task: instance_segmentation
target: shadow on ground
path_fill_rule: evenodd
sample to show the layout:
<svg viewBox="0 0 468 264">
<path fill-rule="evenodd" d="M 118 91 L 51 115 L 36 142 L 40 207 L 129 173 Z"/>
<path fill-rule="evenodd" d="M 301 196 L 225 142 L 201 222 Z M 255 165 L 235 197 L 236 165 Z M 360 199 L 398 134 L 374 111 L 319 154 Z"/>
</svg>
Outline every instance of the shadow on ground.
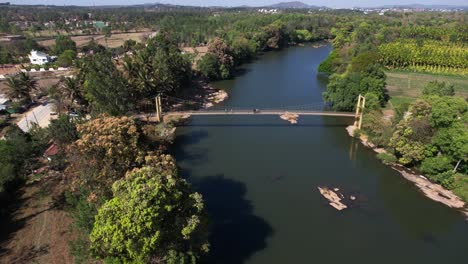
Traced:
<svg viewBox="0 0 468 264">
<path fill-rule="evenodd" d="M 253 214 L 253 207 L 250 201 L 245 199 L 246 190 L 246 186 L 241 182 L 226 178 L 222 175 L 216 175 L 203 178 L 193 184 L 196 190 L 203 195 L 211 221 L 211 231 L 210 238 L 211 248 L 208 263 L 215 263 L 236 264 L 243 263 L 247 260 L 255 253 L 265 248 L 267 238 L 273 234 L 273 229 L 265 220 Z"/>
</svg>

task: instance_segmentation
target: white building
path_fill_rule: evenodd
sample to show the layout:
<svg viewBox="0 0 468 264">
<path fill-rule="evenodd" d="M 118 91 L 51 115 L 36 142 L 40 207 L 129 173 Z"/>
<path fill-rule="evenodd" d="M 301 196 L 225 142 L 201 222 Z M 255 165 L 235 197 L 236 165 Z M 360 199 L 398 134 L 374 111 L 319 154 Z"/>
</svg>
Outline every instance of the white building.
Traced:
<svg viewBox="0 0 468 264">
<path fill-rule="evenodd" d="M 5 110 L 7 106 L 7 104 L 10 100 L 3 94 L 0 94 L 0 110 Z"/>
<path fill-rule="evenodd" d="M 38 51 L 32 50 L 30 55 L 29 56 L 29 57 L 31 64 L 42 65 L 43 65 L 49 62 L 52 62 L 52 58 L 50 57 L 46 54 L 42 52 Z"/>
</svg>

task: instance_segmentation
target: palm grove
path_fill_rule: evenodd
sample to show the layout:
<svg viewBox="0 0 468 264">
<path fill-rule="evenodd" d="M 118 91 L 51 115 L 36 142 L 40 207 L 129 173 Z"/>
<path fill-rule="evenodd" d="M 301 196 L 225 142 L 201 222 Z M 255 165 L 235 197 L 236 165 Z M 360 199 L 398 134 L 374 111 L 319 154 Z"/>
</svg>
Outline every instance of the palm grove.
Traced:
<svg viewBox="0 0 468 264">
<path fill-rule="evenodd" d="M 63 79 L 47 91 L 61 114 L 73 110 L 90 114 L 91 120 L 73 119 L 63 114 L 46 129 L 35 128 L 27 135 L 13 127 L 4 140 L 0 141 L 1 185 L 8 189 L 35 167 L 34 160 L 52 138 L 61 147 L 62 156 L 51 165 L 64 173 L 69 191 L 65 195 L 68 209 L 73 217 L 78 235 L 71 248 L 78 263 L 97 258 L 112 263 L 194 263 L 209 251 L 207 218 L 202 197 L 179 175 L 174 159 L 167 152 L 172 124 L 150 124 L 127 117 L 153 104 L 154 97 L 159 94 L 170 96 L 190 96 L 200 75 L 211 80 L 231 78 L 238 66 L 264 52 L 312 41 L 332 39 L 334 50 L 318 69 L 331 77 L 323 98 L 336 110 L 353 111 L 358 93 L 365 95 L 368 101 L 363 130 L 374 143 L 387 149 L 388 153 L 380 157 L 387 162 L 397 162 L 419 168 L 434 180 L 457 192 L 468 201 L 466 177 L 467 135 L 466 125 L 467 109 L 466 100 L 454 96 L 453 88 L 447 83 L 430 83 L 420 99 L 411 104 L 398 107 L 392 120 L 385 118 L 381 112 L 390 97 L 386 94 L 386 68 L 418 69 L 433 72 L 466 73 L 466 60 L 457 59 L 466 55 L 466 15 L 429 13 L 415 14 L 392 14 L 384 17 L 363 15 L 356 12 L 341 12 L 289 13 L 274 15 L 260 15 L 249 12 L 226 11 L 222 16 L 214 16 L 211 11 L 184 12 L 145 12 L 136 8 L 125 11 L 118 9 L 98 9 L 97 19 L 110 20 L 112 28 L 151 26 L 159 28 L 159 35 L 140 44 L 128 41 L 119 49 L 108 49 L 93 42 L 79 48 L 88 55 L 75 61 L 76 47 L 69 37 L 57 36 L 56 54 L 64 54 L 64 61 L 71 57 L 77 69 L 75 76 Z M 23 74 L 8 80 L 9 96 L 16 100 L 31 100 L 37 85 L 28 75 Z M 179 46 L 206 45 L 208 53 L 198 60 L 193 55 L 180 53 Z M 62 16 L 47 9 L 26 13 L 39 21 L 42 17 L 57 16 L 56 21 L 64 20 Z M 420 60 L 420 49 L 429 54 L 453 54 L 450 60 Z M 87 8 L 60 9 L 61 14 L 85 16 Z M 17 30 L 3 20 L 0 25 L 10 31 Z M 435 41 L 446 41 L 443 49 Z M 65 28 L 65 23 L 56 23 Z"/>
</svg>

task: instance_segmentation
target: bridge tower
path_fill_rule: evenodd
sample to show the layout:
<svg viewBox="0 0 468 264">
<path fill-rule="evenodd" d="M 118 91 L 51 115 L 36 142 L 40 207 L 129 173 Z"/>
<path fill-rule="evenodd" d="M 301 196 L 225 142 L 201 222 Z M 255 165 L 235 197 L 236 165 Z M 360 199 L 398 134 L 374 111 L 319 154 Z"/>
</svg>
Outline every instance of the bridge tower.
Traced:
<svg viewBox="0 0 468 264">
<path fill-rule="evenodd" d="M 161 122 L 162 120 L 162 111 L 161 96 L 159 95 L 157 95 L 155 99 L 156 111 L 156 120 L 157 122 Z"/>
<path fill-rule="evenodd" d="M 358 128 L 359 129 L 361 129 L 362 125 L 362 121 L 364 109 L 365 108 L 366 98 L 360 94 L 359 95 L 358 100 L 356 108 L 355 119 L 354 126 Z"/>
</svg>

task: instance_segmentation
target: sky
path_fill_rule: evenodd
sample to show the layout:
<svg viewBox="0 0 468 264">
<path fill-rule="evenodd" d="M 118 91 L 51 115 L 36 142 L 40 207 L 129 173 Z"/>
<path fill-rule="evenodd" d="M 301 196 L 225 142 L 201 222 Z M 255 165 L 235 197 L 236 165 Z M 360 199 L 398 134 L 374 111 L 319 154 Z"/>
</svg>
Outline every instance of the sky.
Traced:
<svg viewBox="0 0 468 264">
<path fill-rule="evenodd" d="M 83 6 L 104 5 L 127 5 L 149 3 L 163 3 L 198 6 L 239 6 L 243 5 L 256 6 L 263 6 L 281 2 L 294 1 L 292 0 L 257 0 L 253 1 L 243 0 L 173 0 L 166 1 L 168 0 L 130 0 L 132 1 L 124 0 L 0 0 L 0 2 L 9 2 L 13 4 L 34 4 L 57 5 L 79 5 Z M 415 3 L 420 4 L 424 4 L 463 5 L 467 5 L 466 0 L 412 0 L 404 2 L 400 0 L 330 0 L 326 1 L 320 0 L 303 0 L 302 2 L 312 5 L 325 6 L 335 8 L 366 7 L 389 5 L 394 5 L 411 4 Z"/>
</svg>

